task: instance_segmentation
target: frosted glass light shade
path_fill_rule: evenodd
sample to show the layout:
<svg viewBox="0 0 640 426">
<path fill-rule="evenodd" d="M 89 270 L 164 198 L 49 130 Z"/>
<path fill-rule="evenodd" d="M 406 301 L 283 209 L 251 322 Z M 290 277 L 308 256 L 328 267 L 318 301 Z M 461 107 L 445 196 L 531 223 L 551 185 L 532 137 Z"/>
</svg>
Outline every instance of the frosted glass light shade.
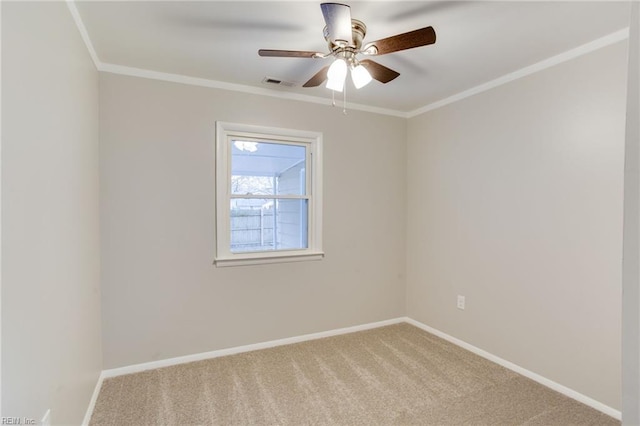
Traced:
<svg viewBox="0 0 640 426">
<path fill-rule="evenodd" d="M 366 68 L 362 65 L 359 65 L 351 70 L 351 76 L 355 87 L 358 89 L 366 85 L 371 82 L 372 78 L 370 74 Z"/>
<path fill-rule="evenodd" d="M 335 91 L 342 92 L 343 90 L 347 72 L 347 66 L 346 62 L 342 59 L 336 59 L 331 65 L 328 70 L 327 75 L 328 79 L 326 87 L 330 89 Z"/>
</svg>

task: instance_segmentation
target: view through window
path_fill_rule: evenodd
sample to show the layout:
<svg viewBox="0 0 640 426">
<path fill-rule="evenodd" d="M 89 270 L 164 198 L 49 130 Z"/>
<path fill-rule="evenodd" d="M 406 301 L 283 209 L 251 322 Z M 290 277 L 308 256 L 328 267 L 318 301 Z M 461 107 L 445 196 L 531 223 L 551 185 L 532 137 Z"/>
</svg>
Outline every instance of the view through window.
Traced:
<svg viewBox="0 0 640 426">
<path fill-rule="evenodd" d="M 320 259 L 323 255 L 321 248 L 322 198 L 321 133 L 218 122 L 216 144 L 216 233 L 217 243 L 216 264 L 222 266 L 234 264 L 245 264 L 312 259 Z"/>
<path fill-rule="evenodd" d="M 296 249 L 308 248 L 307 226 L 308 202 L 306 183 L 306 147 L 301 145 L 231 139 L 231 197 L 230 202 L 231 224 L 231 236 L 230 247 L 232 252 Z"/>
</svg>

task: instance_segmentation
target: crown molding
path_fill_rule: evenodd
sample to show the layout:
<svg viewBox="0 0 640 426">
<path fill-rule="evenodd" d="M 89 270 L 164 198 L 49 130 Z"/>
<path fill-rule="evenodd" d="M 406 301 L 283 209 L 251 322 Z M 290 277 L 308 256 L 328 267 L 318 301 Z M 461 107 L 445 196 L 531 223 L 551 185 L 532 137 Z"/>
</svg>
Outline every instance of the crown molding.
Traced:
<svg viewBox="0 0 640 426">
<path fill-rule="evenodd" d="M 419 115 L 445 106 L 458 101 L 489 90 L 540 71 L 608 46 L 622 41 L 629 38 L 629 27 L 613 33 L 544 60 L 474 87 L 407 113 L 407 118 L 411 118 Z"/>
<path fill-rule="evenodd" d="M 171 82 L 197 86 L 218 89 L 279 98 L 331 106 L 331 100 L 324 98 L 295 93 L 285 92 L 245 85 L 230 83 L 214 80 L 149 70 L 107 63 L 101 63 L 99 71 L 117 74 Z M 408 118 L 406 112 L 347 102 L 346 107 L 349 110 L 357 110 L 404 118 Z"/>
<path fill-rule="evenodd" d="M 91 40 L 77 8 L 74 0 L 66 0 L 67 6 L 71 14 L 84 42 L 90 56 L 97 70 L 100 70 L 101 66 L 102 65 L 96 52 L 94 48 Z"/>
</svg>

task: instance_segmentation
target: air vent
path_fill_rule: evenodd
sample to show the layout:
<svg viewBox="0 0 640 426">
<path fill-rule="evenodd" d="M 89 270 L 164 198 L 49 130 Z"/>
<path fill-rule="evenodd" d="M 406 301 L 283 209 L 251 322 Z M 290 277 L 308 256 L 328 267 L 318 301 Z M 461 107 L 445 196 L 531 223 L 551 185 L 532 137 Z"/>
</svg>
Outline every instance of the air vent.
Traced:
<svg viewBox="0 0 640 426">
<path fill-rule="evenodd" d="M 288 87 L 292 87 L 296 85 L 296 83 L 287 81 L 284 81 L 279 79 L 268 77 L 266 77 L 261 81 L 265 84 L 274 85 L 278 85 Z"/>
</svg>

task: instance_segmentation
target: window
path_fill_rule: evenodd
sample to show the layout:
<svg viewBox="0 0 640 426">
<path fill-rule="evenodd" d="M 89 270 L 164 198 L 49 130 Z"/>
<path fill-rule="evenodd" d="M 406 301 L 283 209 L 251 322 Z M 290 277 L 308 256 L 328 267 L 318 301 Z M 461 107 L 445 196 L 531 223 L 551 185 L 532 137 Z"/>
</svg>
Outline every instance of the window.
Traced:
<svg viewBox="0 0 640 426">
<path fill-rule="evenodd" d="M 320 259 L 323 255 L 321 244 L 322 173 L 320 133 L 216 122 L 216 227 L 217 249 L 215 262 L 217 266 L 223 266 Z"/>
</svg>

